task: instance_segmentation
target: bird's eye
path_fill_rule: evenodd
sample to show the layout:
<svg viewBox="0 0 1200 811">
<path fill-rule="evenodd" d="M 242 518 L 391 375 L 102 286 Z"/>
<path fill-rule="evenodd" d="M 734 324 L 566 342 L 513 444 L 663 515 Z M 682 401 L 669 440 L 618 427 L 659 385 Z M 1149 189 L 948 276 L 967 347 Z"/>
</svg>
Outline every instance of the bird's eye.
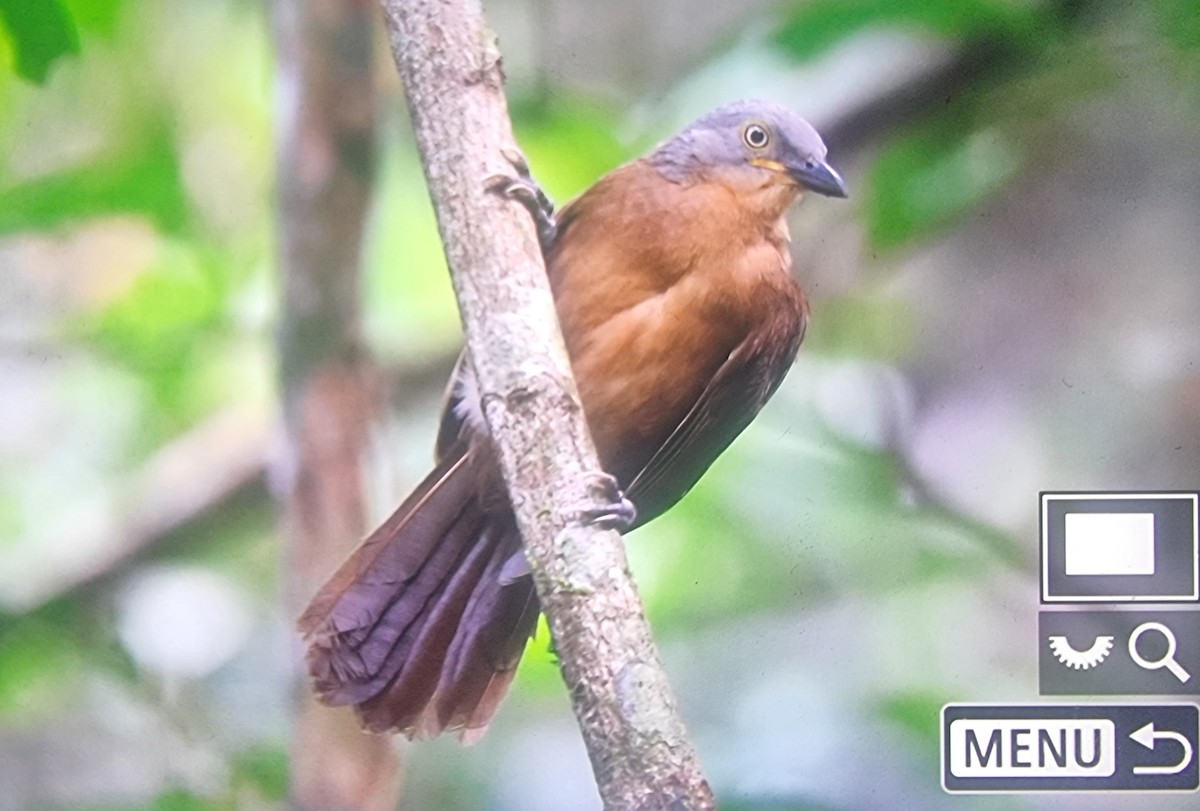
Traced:
<svg viewBox="0 0 1200 811">
<path fill-rule="evenodd" d="M 745 143 L 750 147 L 754 149 L 762 149 L 769 143 L 770 137 L 766 128 L 758 124 L 749 124 L 743 131 L 743 138 Z"/>
</svg>

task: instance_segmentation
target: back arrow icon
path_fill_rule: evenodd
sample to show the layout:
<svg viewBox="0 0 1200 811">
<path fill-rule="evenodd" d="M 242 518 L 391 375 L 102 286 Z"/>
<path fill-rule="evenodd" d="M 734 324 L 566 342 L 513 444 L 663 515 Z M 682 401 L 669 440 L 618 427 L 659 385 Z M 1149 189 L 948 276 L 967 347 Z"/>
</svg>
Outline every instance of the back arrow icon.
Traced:
<svg viewBox="0 0 1200 811">
<path fill-rule="evenodd" d="M 1182 734 L 1172 731 L 1156 731 L 1152 721 L 1129 735 L 1131 739 L 1148 749 L 1154 750 L 1156 741 L 1160 739 L 1177 741 L 1183 748 L 1183 756 L 1178 763 L 1168 766 L 1135 766 L 1132 771 L 1136 775 L 1168 775 L 1180 773 L 1190 765 L 1193 755 L 1193 749 L 1189 740 Z"/>
</svg>

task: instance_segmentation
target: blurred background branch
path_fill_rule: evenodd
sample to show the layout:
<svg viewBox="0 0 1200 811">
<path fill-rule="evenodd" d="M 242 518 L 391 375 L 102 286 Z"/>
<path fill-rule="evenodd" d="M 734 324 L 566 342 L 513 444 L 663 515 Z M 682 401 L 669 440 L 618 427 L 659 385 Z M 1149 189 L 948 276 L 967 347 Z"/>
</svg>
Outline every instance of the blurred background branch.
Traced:
<svg viewBox="0 0 1200 811">
<path fill-rule="evenodd" d="M 278 340 L 285 437 L 275 476 L 282 508 L 286 556 L 284 596 L 285 616 L 298 617 L 306 602 L 369 528 L 367 465 L 371 431 L 381 415 L 382 398 L 375 364 L 363 346 L 361 334 L 362 248 L 376 165 L 376 96 L 372 57 L 376 4 L 362 0 L 280 0 L 273 4 L 279 97 L 277 191 L 283 300 Z M 400 787 L 399 757 L 388 737 L 364 735 L 351 711 L 319 706 L 302 672 L 294 691 L 298 707 L 291 743 L 291 807 L 313 811 L 344 808 L 385 810 L 395 807 Z"/>
</svg>

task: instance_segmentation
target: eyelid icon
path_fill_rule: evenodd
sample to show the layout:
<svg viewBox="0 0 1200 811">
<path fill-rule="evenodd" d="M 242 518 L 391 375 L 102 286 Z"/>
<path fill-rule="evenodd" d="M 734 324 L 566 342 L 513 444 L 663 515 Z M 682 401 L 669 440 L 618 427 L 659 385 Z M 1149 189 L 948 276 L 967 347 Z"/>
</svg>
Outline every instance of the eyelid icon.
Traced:
<svg viewBox="0 0 1200 811">
<path fill-rule="evenodd" d="M 1097 636 L 1092 644 L 1087 650 L 1079 651 L 1072 647 L 1065 636 L 1049 636 L 1049 645 L 1052 653 L 1062 664 L 1077 670 L 1087 670 L 1100 664 L 1107 658 L 1113 647 L 1114 637 L 1110 636 Z"/>
</svg>

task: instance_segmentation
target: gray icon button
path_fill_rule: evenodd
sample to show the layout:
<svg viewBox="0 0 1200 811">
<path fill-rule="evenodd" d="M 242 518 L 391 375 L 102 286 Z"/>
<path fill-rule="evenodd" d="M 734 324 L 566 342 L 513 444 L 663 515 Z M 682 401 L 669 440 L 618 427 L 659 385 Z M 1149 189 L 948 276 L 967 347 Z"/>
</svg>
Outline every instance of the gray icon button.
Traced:
<svg viewBox="0 0 1200 811">
<path fill-rule="evenodd" d="M 1190 704 L 1148 704 L 1126 705 L 1088 704 L 984 705 L 950 704 L 942 708 L 942 787 L 948 792 L 1157 791 L 1193 791 L 1200 787 L 1200 770 L 1197 763 L 1198 707 Z"/>
<path fill-rule="evenodd" d="M 1045 610 L 1039 613 L 1039 688 L 1042 695 L 1200 695 L 1200 680 L 1193 675 L 1200 672 L 1200 611 L 1162 609 L 1158 610 Z"/>
<path fill-rule="evenodd" d="M 1079 603 L 1098 602 L 1200 602 L 1200 493 L 1109 493 L 1045 492 L 1041 494 L 1041 594 L 1043 602 Z"/>
</svg>

